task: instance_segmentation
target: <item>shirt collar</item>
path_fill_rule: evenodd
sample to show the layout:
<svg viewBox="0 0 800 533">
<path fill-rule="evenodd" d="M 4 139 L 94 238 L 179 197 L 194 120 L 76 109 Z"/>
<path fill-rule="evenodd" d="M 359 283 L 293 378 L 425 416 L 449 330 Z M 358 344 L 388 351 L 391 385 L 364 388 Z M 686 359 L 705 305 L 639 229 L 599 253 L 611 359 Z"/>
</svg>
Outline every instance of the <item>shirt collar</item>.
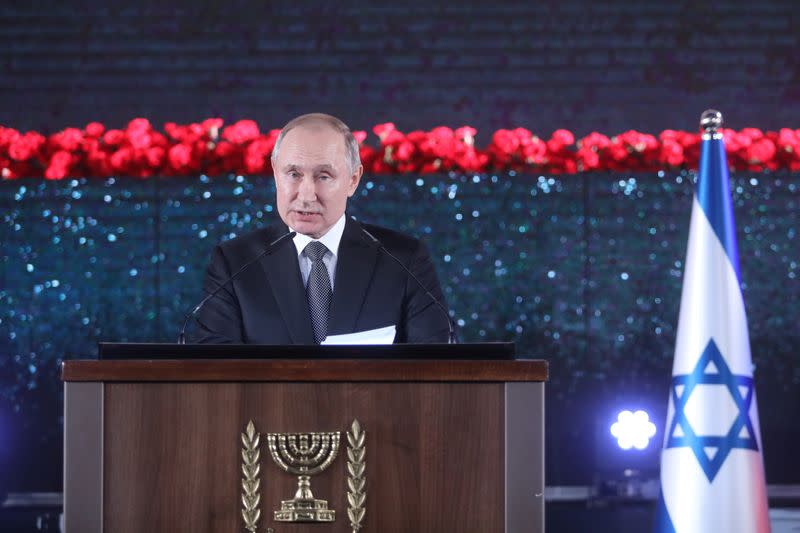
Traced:
<svg viewBox="0 0 800 533">
<path fill-rule="evenodd" d="M 293 241 L 296 247 L 298 256 L 303 252 L 305 248 L 311 241 L 316 240 L 323 243 L 330 252 L 336 257 L 345 226 L 346 219 L 344 213 L 337 222 L 319 239 L 314 239 L 307 235 L 297 232 L 293 239 Z M 291 227 L 290 231 L 295 231 Z"/>
</svg>

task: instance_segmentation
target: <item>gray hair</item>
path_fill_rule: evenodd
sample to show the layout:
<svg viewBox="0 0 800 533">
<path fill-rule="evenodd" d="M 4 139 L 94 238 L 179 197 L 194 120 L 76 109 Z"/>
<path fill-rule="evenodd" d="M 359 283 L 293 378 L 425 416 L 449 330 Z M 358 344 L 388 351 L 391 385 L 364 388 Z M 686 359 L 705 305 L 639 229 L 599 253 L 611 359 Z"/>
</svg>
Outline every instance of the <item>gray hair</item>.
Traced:
<svg viewBox="0 0 800 533">
<path fill-rule="evenodd" d="M 322 113 L 312 113 L 299 116 L 288 122 L 282 129 L 277 139 L 271 154 L 271 159 L 274 168 L 276 162 L 280 146 L 284 138 L 288 132 L 297 127 L 315 123 L 327 125 L 342 135 L 345 143 L 346 153 L 346 157 L 351 173 L 355 173 L 358 168 L 361 164 L 359 146 L 349 127 L 342 121 L 334 116 Z"/>
</svg>

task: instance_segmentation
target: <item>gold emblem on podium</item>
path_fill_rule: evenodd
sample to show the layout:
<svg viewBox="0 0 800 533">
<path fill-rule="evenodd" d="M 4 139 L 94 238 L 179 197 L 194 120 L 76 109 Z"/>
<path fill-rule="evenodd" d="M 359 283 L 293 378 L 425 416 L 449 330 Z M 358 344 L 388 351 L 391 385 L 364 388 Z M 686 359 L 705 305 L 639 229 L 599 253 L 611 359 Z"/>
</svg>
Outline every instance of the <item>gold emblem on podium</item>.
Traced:
<svg viewBox="0 0 800 533">
<path fill-rule="evenodd" d="M 242 517 L 246 528 L 250 533 L 255 533 L 261 512 L 258 506 L 260 502 L 260 451 L 259 447 L 260 436 L 256 431 L 252 419 L 246 427 L 245 432 L 241 434 L 242 446 L 242 471 L 243 475 L 242 484 Z"/>
<path fill-rule="evenodd" d="M 340 432 L 310 432 L 306 433 L 269 433 L 265 435 L 269 452 L 274 462 L 284 471 L 297 476 L 298 488 L 293 498 L 281 501 L 280 508 L 273 511 L 273 520 L 280 522 L 305 522 L 326 523 L 335 522 L 336 511 L 328 506 L 328 500 L 315 498 L 311 490 L 311 478 L 327 469 L 336 460 L 340 446 Z M 353 533 L 361 530 L 365 512 L 366 490 L 365 433 L 358 420 L 354 420 L 347 434 L 346 493 L 348 507 L 347 513 Z M 259 507 L 261 482 L 260 447 L 262 435 L 256 432 L 254 423 L 250 420 L 241 436 L 242 444 L 242 516 L 246 530 L 255 533 L 261 514 Z"/>
<path fill-rule="evenodd" d="M 351 524 L 352 532 L 356 533 L 361 528 L 365 513 L 366 487 L 365 470 L 366 466 L 365 461 L 365 433 L 358 420 L 354 420 L 347 435 L 348 443 L 347 454 L 348 458 L 347 465 L 347 486 L 348 514 Z"/>
<path fill-rule="evenodd" d="M 276 433 L 268 433 L 267 437 L 269 450 L 274 462 L 285 471 L 298 476 L 298 488 L 293 499 L 282 501 L 280 510 L 274 511 L 274 520 L 284 522 L 333 522 L 335 518 L 335 511 L 328 508 L 328 501 L 314 498 L 310 485 L 311 476 L 321 473 L 334 461 L 338 453 L 340 436 L 339 432 L 329 432 L 325 433 L 300 433 L 296 434 Z"/>
</svg>

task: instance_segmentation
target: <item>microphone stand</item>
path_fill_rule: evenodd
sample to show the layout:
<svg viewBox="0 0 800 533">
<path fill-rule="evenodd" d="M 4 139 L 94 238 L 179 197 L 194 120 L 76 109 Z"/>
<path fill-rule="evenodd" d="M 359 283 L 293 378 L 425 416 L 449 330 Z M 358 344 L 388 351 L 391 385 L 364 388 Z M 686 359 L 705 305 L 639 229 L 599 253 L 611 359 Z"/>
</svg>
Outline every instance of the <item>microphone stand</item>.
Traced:
<svg viewBox="0 0 800 533">
<path fill-rule="evenodd" d="M 189 320 L 195 316 L 208 301 L 218 294 L 221 289 L 236 279 L 242 272 L 265 256 L 270 254 L 275 251 L 279 245 L 295 236 L 296 232 L 291 231 L 283 235 L 269 244 L 268 247 L 253 259 L 246 263 L 225 281 L 200 301 L 190 312 L 185 315 L 184 321 L 179 333 L 178 344 L 185 344 L 185 333 Z"/>
<path fill-rule="evenodd" d="M 425 292 L 428 297 L 440 308 L 447 320 L 449 330 L 448 335 L 448 344 L 456 344 L 454 324 L 447 310 L 441 302 L 434 296 L 414 273 L 399 259 L 385 248 L 381 241 L 374 236 L 365 228 L 361 226 L 362 231 L 373 243 L 377 245 L 379 251 L 385 254 L 395 261 L 404 271 L 408 273 Z"/>
</svg>

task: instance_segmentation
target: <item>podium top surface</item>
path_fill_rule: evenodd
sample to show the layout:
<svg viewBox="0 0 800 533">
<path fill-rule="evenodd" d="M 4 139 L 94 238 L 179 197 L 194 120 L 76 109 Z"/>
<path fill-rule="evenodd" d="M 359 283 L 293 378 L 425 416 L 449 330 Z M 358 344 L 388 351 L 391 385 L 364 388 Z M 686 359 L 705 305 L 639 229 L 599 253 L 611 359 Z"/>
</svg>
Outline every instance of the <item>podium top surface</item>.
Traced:
<svg viewBox="0 0 800 533">
<path fill-rule="evenodd" d="M 100 343 L 100 360 L 67 360 L 62 365 L 62 380 L 67 381 L 136 382 L 265 382 L 280 381 L 284 382 L 423 381 L 465 381 L 470 382 L 495 381 L 545 381 L 547 377 L 547 362 L 531 360 L 514 360 L 514 343 L 432 344 L 403 344 L 372 346 L 307 346 L 301 345 L 277 346 L 255 345 L 196 345 L 129 343 Z"/>
<path fill-rule="evenodd" d="M 444 343 L 428 344 L 350 345 L 270 345 L 248 344 L 188 344 L 166 343 L 117 343 L 101 342 L 98 346 L 99 359 L 104 360 L 135 359 L 171 359 L 175 360 L 192 359 L 400 359 L 499 360 L 513 360 L 515 355 L 515 344 L 510 342 L 495 342 L 448 344 Z"/>
<path fill-rule="evenodd" d="M 69 382 L 507 382 L 546 381 L 548 376 L 548 362 L 541 360 L 407 360 L 335 359 L 288 359 L 174 360 L 130 359 L 109 361 L 89 360 L 70 360 L 62 363 L 62 380 Z"/>
</svg>

